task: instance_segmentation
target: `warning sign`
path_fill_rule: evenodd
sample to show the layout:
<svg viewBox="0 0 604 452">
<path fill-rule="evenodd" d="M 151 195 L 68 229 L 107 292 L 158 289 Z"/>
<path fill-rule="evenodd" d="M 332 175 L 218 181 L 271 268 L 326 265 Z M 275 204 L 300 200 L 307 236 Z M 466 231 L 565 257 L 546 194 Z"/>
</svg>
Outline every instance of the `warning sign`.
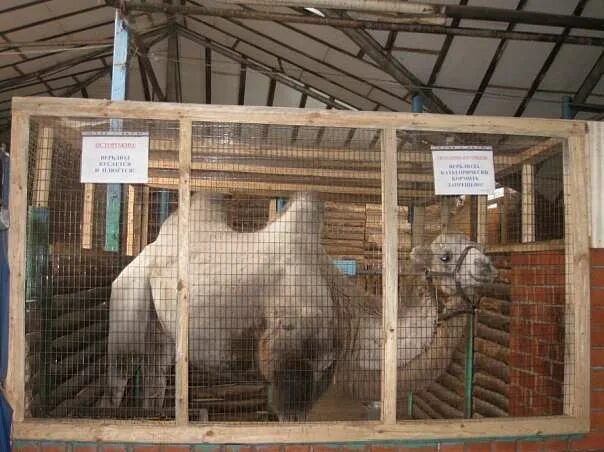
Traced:
<svg viewBox="0 0 604 452">
<path fill-rule="evenodd" d="M 493 193 L 495 189 L 494 167 L 493 160 L 493 152 L 491 147 L 463 146 L 431 146 L 432 151 L 435 191 L 436 195 L 488 195 Z"/>
<path fill-rule="evenodd" d="M 82 134 L 81 183 L 148 183 L 148 166 L 149 134 L 118 134 L 114 132 L 108 133 Z"/>
</svg>

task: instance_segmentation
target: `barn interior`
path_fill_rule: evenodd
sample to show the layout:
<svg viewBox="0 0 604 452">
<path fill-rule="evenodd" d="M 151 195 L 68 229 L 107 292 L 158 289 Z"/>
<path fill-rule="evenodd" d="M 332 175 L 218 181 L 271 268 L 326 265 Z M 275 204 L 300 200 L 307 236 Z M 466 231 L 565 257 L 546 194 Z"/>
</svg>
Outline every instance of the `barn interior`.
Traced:
<svg viewBox="0 0 604 452">
<path fill-rule="evenodd" d="M 395 421 L 568 416 L 574 393 L 574 318 L 570 313 L 573 243 L 567 231 L 577 222 L 568 193 L 568 139 L 530 132 L 531 117 L 602 121 L 604 109 L 604 4 L 599 0 L 450 0 L 380 1 L 372 10 L 356 1 L 308 0 L 221 0 L 3 0 L 0 10 L 0 140 L 11 153 L 12 98 L 20 95 L 157 102 L 176 110 L 175 104 L 314 109 L 318 125 L 299 125 L 284 113 L 283 122 L 193 120 L 191 129 L 190 214 L 187 236 L 196 257 L 187 268 L 192 304 L 188 326 L 187 421 L 195 425 L 212 424 L 380 421 L 382 409 L 383 292 L 387 273 L 384 210 L 384 128 L 345 123 L 322 127 L 321 114 L 347 112 L 475 115 L 496 125 L 491 133 L 396 128 L 397 275 L 399 330 L 409 340 L 399 340 Z M 182 126 L 179 113 L 171 120 L 110 116 L 68 115 L 35 114 L 28 125 L 25 267 L 25 347 L 24 417 L 36 421 L 175 421 L 178 411 L 178 371 L 169 332 L 178 314 L 175 292 L 180 241 L 178 221 Z M 149 137 L 149 183 L 116 185 L 81 182 L 82 137 L 113 133 Z M 489 195 L 435 195 L 433 151 L 438 146 L 493 150 L 496 189 Z M 498 274 L 466 291 L 459 281 L 463 272 L 473 273 L 466 256 L 485 256 Z M 275 322 L 283 336 L 300 330 L 308 339 L 289 342 L 280 360 L 265 353 L 278 337 L 261 333 Z M 300 192 L 310 194 L 320 214 L 288 220 Z M 433 254 L 437 267 L 417 264 L 413 257 L 443 237 L 448 256 Z M 137 297 L 143 288 L 153 295 L 144 317 L 133 319 Z M 508 116 L 527 119 L 526 134 L 509 133 L 501 120 Z M 128 374 L 118 398 L 112 380 L 116 371 Z M 298 278 L 276 283 L 273 276 L 292 270 Z M 449 308 L 448 297 L 464 299 L 463 307 Z M 261 296 L 258 287 L 272 289 L 279 295 Z M 115 281 L 128 285 L 119 299 Z M 146 324 L 158 329 L 141 338 Z M 280 304 L 286 298 L 292 311 L 283 310 Z M 129 351 L 116 359 L 115 347 Z M 310 324 L 295 324 L 313 314 Z M 153 279 L 137 279 L 151 270 Z"/>
<path fill-rule="evenodd" d="M 478 244 L 497 269 L 498 278 L 484 285 L 473 299 L 472 309 L 454 318 L 462 323 L 444 332 L 424 366 L 439 368 L 429 385 L 417 381 L 417 362 L 399 370 L 399 387 L 411 388 L 398 398 L 398 419 L 446 419 L 561 414 L 563 405 L 565 332 L 565 280 L 564 253 L 565 223 L 562 139 L 514 135 L 403 131 L 397 132 L 398 180 L 398 273 L 401 311 L 409 304 L 416 286 L 424 284 L 424 274 L 409 260 L 413 248 L 431 243 L 442 234 L 461 233 Z M 122 130 L 130 134 L 149 133 L 149 184 L 123 186 L 117 206 L 109 204 L 105 185 L 80 183 L 82 135 L 110 130 L 115 119 L 39 118 L 32 121 L 30 146 L 27 305 L 27 413 L 33 417 L 67 418 L 170 419 L 174 417 L 174 367 L 170 363 L 162 406 L 145 407 L 143 364 L 136 364 L 119 406 L 101 407 L 107 383 L 111 285 L 129 264 L 142 273 L 144 265 L 135 260 L 147 245 L 156 241 L 162 224 L 178 208 L 179 126 L 177 121 L 120 120 Z M 302 224 L 320 222 L 320 245 L 345 283 L 335 284 L 330 296 L 346 309 L 356 309 L 347 291 L 350 285 L 380 312 L 383 264 L 383 228 L 381 198 L 381 131 L 368 129 L 233 123 L 194 122 L 192 129 L 191 186 L 194 193 L 204 193 L 222 204 L 224 226 L 241 237 L 267 230 L 287 216 L 288 199 L 300 192 L 314 192 L 323 206 L 322 217 L 301 219 Z M 274 421 L 278 419 L 270 404 L 273 388 L 259 370 L 259 337 L 240 335 L 229 345 L 233 363 L 226 373 L 207 370 L 215 365 L 189 366 L 189 415 L 191 421 Z M 371 360 L 381 347 L 379 322 L 365 324 L 372 311 L 360 310 L 355 319 L 333 324 L 338 336 L 346 336 L 351 348 L 368 336 L 376 350 L 358 349 L 335 358 L 336 368 L 323 394 L 303 393 L 303 402 L 314 402 L 306 421 L 342 421 L 375 419 L 379 414 L 379 374 L 352 364 L 356 360 Z M 497 190 L 490 196 L 435 196 L 431 150 L 435 143 L 462 146 L 489 146 L 493 148 Z M 279 250 L 262 251 L 265 241 L 289 241 L 288 236 L 257 237 L 253 252 L 217 235 L 221 226 L 206 222 L 207 206 L 191 203 L 190 240 L 217 265 L 230 254 L 238 255 L 211 285 L 236 285 L 257 272 L 263 251 L 278 262 Z M 204 315 L 239 332 L 238 320 L 248 309 L 233 307 Z M 424 315 L 418 315 L 403 334 L 428 340 L 435 334 Z M 158 250 L 157 259 L 175 259 L 180 252 L 166 243 L 179 241 L 173 227 Z M 305 364 L 300 359 L 289 367 L 296 387 L 304 387 Z M 111 301 L 126 309 L 140 281 L 132 279 L 121 300 Z M 201 284 L 207 268 L 190 265 L 192 291 Z M 218 343 L 190 338 L 204 354 L 220 347 Z M 301 285 L 316 291 L 319 283 L 304 269 Z M 286 251 L 294 266 L 311 267 L 297 260 L 294 244 Z M 313 300 L 302 297 L 295 303 L 316 307 Z M 113 224 L 107 221 L 109 209 L 117 209 Z M 215 251 L 223 239 L 229 254 Z M 401 356 L 411 353 L 402 342 L 398 347 Z M 190 334 L 199 329 L 191 313 Z M 541 257 L 527 261 L 526 249 Z M 174 268 L 166 276 L 176 279 Z M 155 359 L 167 351 L 157 349 Z M 173 304 L 167 315 L 175 316 Z"/>
</svg>

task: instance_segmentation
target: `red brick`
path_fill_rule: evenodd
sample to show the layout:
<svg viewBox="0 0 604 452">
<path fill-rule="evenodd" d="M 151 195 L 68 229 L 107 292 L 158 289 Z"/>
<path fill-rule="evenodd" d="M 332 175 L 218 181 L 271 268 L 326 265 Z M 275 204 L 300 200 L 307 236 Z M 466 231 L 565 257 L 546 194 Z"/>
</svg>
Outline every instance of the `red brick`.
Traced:
<svg viewBox="0 0 604 452">
<path fill-rule="evenodd" d="M 576 439 L 569 439 L 569 450 L 587 450 L 599 448 L 604 446 L 604 432 L 589 432 L 584 438 Z"/>
<path fill-rule="evenodd" d="M 161 450 L 160 446 L 158 445 L 137 445 L 133 447 L 133 452 L 160 452 Z"/>
<path fill-rule="evenodd" d="M 280 452 L 281 450 L 281 446 L 277 445 L 259 445 L 261 446 L 256 446 L 255 449 L 258 452 Z M 325 449 L 333 451 L 335 451 L 339 448 L 325 448 Z"/>
<path fill-rule="evenodd" d="M 191 449 L 190 446 L 184 445 L 165 445 L 163 449 L 163 452 L 190 452 Z M 251 452 L 251 448 L 249 448 L 250 450 Z"/>
<path fill-rule="evenodd" d="M 478 442 L 476 443 L 466 443 L 465 446 L 465 452 L 491 452 L 491 443 L 489 442 Z"/>
<path fill-rule="evenodd" d="M 591 333 L 591 345 L 594 346 L 604 346 L 604 330 L 603 330 L 592 328 Z"/>
<path fill-rule="evenodd" d="M 596 267 L 592 267 L 591 270 L 591 285 L 595 287 L 603 287 L 604 285 L 604 268 Z"/>
<path fill-rule="evenodd" d="M 510 352 L 509 357 L 509 361 L 511 366 L 523 369 L 529 369 L 531 361 L 531 357 L 529 353 Z"/>
<path fill-rule="evenodd" d="M 288 446 L 284 446 L 284 451 L 287 452 L 310 452 L 310 446 L 300 445 L 286 445 Z"/>
<path fill-rule="evenodd" d="M 74 444 L 72 447 L 72 452 L 97 452 L 97 448 L 96 444 L 92 443 L 88 444 L 84 444 L 80 443 L 81 444 Z"/>
<path fill-rule="evenodd" d="M 127 452 L 127 447 L 124 445 L 102 445 L 99 450 L 101 452 Z"/>
<path fill-rule="evenodd" d="M 592 287 L 591 290 L 591 303 L 592 307 L 604 307 L 604 288 L 598 287 Z"/>
<path fill-rule="evenodd" d="M 370 448 L 371 452 L 395 452 L 397 451 L 397 447 L 393 446 L 381 446 L 375 445 L 377 446 L 371 446 Z"/>
<path fill-rule="evenodd" d="M 597 408 L 604 409 L 604 391 L 598 391 L 592 390 L 591 395 L 591 408 Z"/>
<path fill-rule="evenodd" d="M 516 452 L 516 442 L 514 441 L 497 441 L 492 443 L 492 451 L 495 452 Z"/>
<path fill-rule="evenodd" d="M 511 258 L 511 264 L 512 266 L 519 265 L 528 265 L 530 260 L 530 254 L 526 253 L 512 253 Z"/>
<path fill-rule="evenodd" d="M 417 448 L 411 447 L 402 447 L 398 448 L 399 452 L 437 452 L 438 450 L 437 446 L 432 446 L 434 447 L 421 447 Z"/>
<path fill-rule="evenodd" d="M 591 374 L 590 380 L 592 389 L 604 389 L 604 369 L 592 369 Z"/>
<path fill-rule="evenodd" d="M 543 446 L 542 450 L 545 451 L 560 452 L 568 450 L 568 439 L 561 439 L 559 440 L 546 440 L 543 442 Z"/>
<path fill-rule="evenodd" d="M 591 309 L 591 323 L 592 327 L 597 326 L 603 326 L 604 328 L 604 309 L 602 308 L 596 307 Z"/>
<path fill-rule="evenodd" d="M 63 443 L 42 443 L 40 448 L 41 452 L 65 452 L 67 449 L 67 445 Z"/>
<path fill-rule="evenodd" d="M 452 444 L 441 444 L 440 447 L 440 451 L 449 452 L 464 452 L 464 444 L 456 444 L 450 443 Z"/>
<path fill-rule="evenodd" d="M 591 351 L 591 365 L 595 367 L 596 366 L 604 366 L 604 348 L 592 348 Z"/>
<path fill-rule="evenodd" d="M 537 452 L 541 451 L 543 445 L 543 441 L 519 441 L 517 444 L 517 451 L 520 452 Z"/>
<path fill-rule="evenodd" d="M 594 248 L 590 250 L 591 264 L 594 265 L 604 265 L 604 249 L 602 249 Z"/>
<path fill-rule="evenodd" d="M 604 430 L 604 410 L 603 410 L 595 409 L 597 410 L 592 410 L 590 417 L 591 421 L 591 430 L 595 430 L 599 431 Z"/>
<path fill-rule="evenodd" d="M 339 451 L 340 448 L 336 447 L 318 446 L 312 446 L 311 451 L 312 452 L 334 452 Z M 265 451 L 268 452 L 274 452 L 272 451 Z"/>
</svg>

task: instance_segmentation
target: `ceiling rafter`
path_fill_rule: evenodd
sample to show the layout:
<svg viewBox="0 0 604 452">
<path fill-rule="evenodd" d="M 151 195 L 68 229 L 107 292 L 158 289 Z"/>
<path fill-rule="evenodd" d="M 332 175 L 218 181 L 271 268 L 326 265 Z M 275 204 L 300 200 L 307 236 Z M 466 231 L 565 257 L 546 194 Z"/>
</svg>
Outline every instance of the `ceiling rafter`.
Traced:
<svg viewBox="0 0 604 452">
<path fill-rule="evenodd" d="M 366 80 L 314 56 L 288 44 L 282 41 L 277 41 L 272 37 L 238 20 L 228 19 L 224 19 L 229 22 L 287 49 L 303 56 L 355 80 L 355 81 L 366 84 L 373 90 L 377 90 L 385 94 L 401 101 L 406 102 L 405 97 L 384 89 L 380 86 Z M 292 59 L 288 59 L 273 52 L 269 52 L 265 49 L 261 48 L 249 41 L 243 40 L 236 35 L 220 29 L 221 33 L 226 34 L 236 39 L 236 43 L 243 42 L 275 57 L 299 68 L 318 77 L 325 78 L 322 74 L 306 69 Z M 328 47 L 345 55 L 357 58 L 355 54 L 340 49 L 297 28 L 277 22 L 280 25 Z M 197 18 L 192 17 L 193 20 L 217 30 L 219 29 L 208 22 Z M 381 67 L 371 61 L 361 60 L 363 63 L 381 71 Z M 325 79 L 346 91 L 350 91 L 350 89 L 331 79 Z M 391 110 L 392 109 L 373 99 L 368 99 L 373 103 L 377 104 L 386 109 Z M 200 5 L 193 0 L 188 0 L 193 4 Z"/>
<path fill-rule="evenodd" d="M 27 58 L 23 53 L 20 48 L 19 49 L 16 45 L 14 48 L 16 49 L 17 54 L 22 61 L 27 59 Z M 44 86 L 50 90 L 50 87 L 46 81 L 40 76 L 36 77 Z M 0 37 L 5 41 L 10 44 L 12 44 L 12 42 L 4 33 L 0 33 Z M 24 76 L 25 74 L 22 69 L 15 65 L 14 70 L 20 74 L 18 75 Z"/>
<path fill-rule="evenodd" d="M 81 63 L 97 58 L 101 55 L 107 53 L 107 49 L 97 49 L 97 50 L 81 55 L 63 60 L 45 67 L 34 72 L 9 78 L 2 81 L 0 81 L 0 89 L 13 86 L 16 84 L 23 83 L 31 80 L 35 80 L 42 76 L 49 74 L 55 74 Z"/>
<path fill-rule="evenodd" d="M 137 60 L 139 68 L 139 72 L 141 80 L 141 85 L 143 90 L 143 94 L 145 101 L 152 101 L 151 94 L 149 85 L 149 81 L 147 76 L 145 68 L 145 64 L 141 55 L 137 55 Z"/>
<path fill-rule="evenodd" d="M 527 92 L 513 116 L 522 116 L 534 95 L 556 58 L 564 43 L 564 37 L 569 35 L 572 27 L 565 27 L 561 34 L 560 40 L 553 47 Z M 573 16 L 580 16 L 585 8 L 585 6 L 589 0 L 579 0 L 573 12 Z"/>
<path fill-rule="evenodd" d="M 83 70 L 66 74 L 59 75 L 54 77 L 46 77 L 45 80 L 50 83 L 51 82 L 59 81 L 64 79 L 73 77 L 74 76 L 78 76 L 90 74 L 91 72 L 95 72 L 101 69 L 106 66 L 101 67 L 97 67 L 93 69 Z M 28 83 L 10 87 L 0 90 L 0 94 L 18 89 L 22 89 L 41 84 L 37 80 Z M 96 59 L 100 61 L 100 57 Z M 94 61 L 93 59 L 89 61 Z"/>
<path fill-rule="evenodd" d="M 27 7 L 35 6 L 50 2 L 51 0 L 34 0 L 29 2 L 16 5 L 0 10 L 0 14 L 5 14 L 22 9 L 29 8 Z"/>
<path fill-rule="evenodd" d="M 433 85 L 436 81 L 440 72 L 453 41 L 454 35 L 447 35 L 440 50 L 439 54 L 431 72 L 428 82 L 429 86 Z M 451 27 L 458 27 L 461 20 L 456 18 L 451 22 Z M 460 5 L 466 5 L 468 2 L 468 0 L 460 0 Z"/>
<path fill-rule="evenodd" d="M 347 2 L 340 0 L 246 0 L 242 3 L 272 6 L 311 7 L 318 9 L 324 9 L 353 10 L 378 13 L 396 13 L 421 19 L 450 18 L 481 20 L 501 22 L 513 22 L 527 24 L 600 30 L 604 29 L 604 18 L 594 17 L 582 17 L 533 11 L 514 11 L 509 9 L 481 6 L 475 6 L 429 3 L 422 3 L 392 0 L 352 2 Z M 228 4 L 233 3 L 240 4 L 243 0 L 222 0 Z"/>
<path fill-rule="evenodd" d="M 573 98 L 573 103 L 581 104 L 585 103 L 587 99 L 593 91 L 597 85 L 604 74 L 604 50 L 592 68 L 576 93 Z M 575 116 L 576 112 L 574 112 L 573 117 Z"/>
<path fill-rule="evenodd" d="M 113 24 L 113 21 L 99 23 L 91 26 L 84 27 L 66 32 L 61 33 L 43 38 L 36 41 L 42 43 L 48 40 L 55 39 L 61 37 L 67 36 L 78 33 L 83 31 L 87 31 L 92 29 Z M 23 61 L 4 65 L 0 65 L 0 70 L 8 67 L 14 67 L 20 64 L 29 63 L 29 62 L 49 57 L 50 56 L 57 56 L 65 53 L 68 51 L 64 51 L 60 52 L 54 52 L 51 54 L 43 54 L 28 58 Z M 0 55 L 11 50 L 14 49 L 10 47 L 5 49 L 0 50 Z"/>
<path fill-rule="evenodd" d="M 196 5 L 195 7 L 183 7 L 167 6 L 142 2 L 127 2 L 127 9 L 131 11 L 162 12 L 166 13 L 177 11 L 190 17 L 201 16 L 274 21 L 293 24 L 311 24 L 350 29 L 403 31 L 414 33 L 506 39 L 543 42 L 557 42 L 559 35 L 550 33 L 520 32 L 508 32 L 501 30 L 467 27 L 453 27 L 442 25 L 437 25 L 365 20 L 336 17 L 324 17 L 308 14 L 291 14 L 262 11 L 250 9 L 234 9 L 208 8 L 196 2 L 190 2 Z M 604 46 L 604 38 L 574 35 L 565 37 L 566 43 L 595 46 Z M 108 0 L 107 4 L 115 4 L 115 0 Z"/>
<path fill-rule="evenodd" d="M 212 49 L 209 47 L 205 47 L 204 54 L 204 59 L 205 63 L 204 68 L 205 74 L 205 104 L 212 104 L 212 95 L 211 97 L 212 91 Z"/>
<path fill-rule="evenodd" d="M 321 91 L 309 88 L 305 84 L 294 79 L 261 62 L 258 62 L 251 58 L 212 40 L 198 33 L 183 27 L 178 27 L 180 35 L 207 48 L 224 56 L 231 59 L 240 64 L 245 61 L 250 69 L 263 73 L 270 78 L 274 78 L 281 83 L 297 91 L 304 93 L 313 98 L 327 105 L 331 104 L 335 109 L 343 109 L 346 107 L 342 104 L 330 101 L 329 96 L 324 95 Z"/>
<path fill-rule="evenodd" d="M 162 101 L 166 101 L 166 95 L 160 85 L 154 69 L 149 59 L 148 54 L 149 49 L 156 43 L 171 36 L 176 34 L 175 29 L 169 25 L 166 24 L 159 27 L 158 31 L 160 31 L 159 35 L 154 39 L 147 43 L 145 41 L 144 36 L 132 27 L 129 28 L 129 39 L 132 45 L 132 51 L 138 58 L 139 64 L 142 64 L 146 75 L 152 86 L 154 98 Z"/>
<path fill-rule="evenodd" d="M 246 83 L 247 69 L 247 65 L 245 62 L 240 65 L 240 72 L 238 84 L 238 105 L 244 105 L 245 101 Z"/>
<path fill-rule="evenodd" d="M 493 75 L 504 52 L 507 47 L 508 41 L 504 39 L 499 42 L 499 43 L 497 48 L 481 81 L 478 89 L 470 105 L 467 110 L 466 115 L 473 115 L 481 100 L 484 93 L 488 86 Z M 519 0 L 516 6 L 516 10 L 521 10 L 525 7 L 528 0 Z M 511 31 L 515 28 L 516 24 L 512 22 L 508 24 L 506 31 Z"/>
<path fill-rule="evenodd" d="M 81 55 L 63 60 L 31 73 L 20 76 L 14 77 L 0 81 L 0 91 L 8 89 L 13 89 L 15 85 L 28 82 L 50 74 L 56 74 L 73 67 L 90 61 L 104 57 L 108 53 L 107 49 L 97 49 L 97 50 Z M 142 39 L 152 38 L 156 36 L 164 27 L 148 31 L 141 35 Z M 108 64 L 106 67 L 110 67 Z"/>
<path fill-rule="evenodd" d="M 451 109 L 437 96 L 416 76 L 401 63 L 390 55 L 386 53 L 379 43 L 364 30 L 348 29 L 344 29 L 343 32 L 370 57 L 379 65 L 381 66 L 382 70 L 391 76 L 409 91 L 421 94 L 424 98 L 427 109 L 436 113 L 452 113 Z M 334 14 L 333 12 L 325 12 L 328 17 Z"/>
<path fill-rule="evenodd" d="M 354 80 L 365 84 L 372 88 L 377 89 L 384 93 L 402 101 L 403 97 L 392 93 L 372 83 L 331 64 L 306 53 L 283 42 L 277 42 L 271 37 L 238 21 L 232 20 L 231 22 L 244 29 L 279 45 L 291 51 L 299 54 L 330 69 L 348 77 Z M 304 67 L 299 63 L 294 60 L 275 53 L 257 45 L 250 41 L 243 39 L 232 33 L 217 27 L 203 20 L 193 17 L 192 20 L 219 31 L 223 34 L 227 35 L 261 51 L 275 58 L 283 61 L 298 68 L 303 71 L 317 77 L 322 78 L 337 87 L 358 96 L 359 94 L 335 80 L 326 77 L 322 74 Z M 373 99 L 367 99 L 372 103 L 378 103 L 386 109 L 390 110 L 392 109 Z"/>
<path fill-rule="evenodd" d="M 32 96 L 36 96 L 45 94 L 49 94 L 53 96 L 64 97 L 70 97 L 74 94 L 98 80 L 110 74 L 111 66 L 108 66 L 96 71 L 93 75 L 84 80 L 77 83 L 65 86 L 43 90 L 31 94 Z M 10 126 L 10 115 L 5 117 L 0 117 L 0 121 L 7 121 L 9 128 Z M 4 109 L 0 109 L 0 114 L 10 112 L 10 106 Z M 0 126 L 0 130 L 7 128 Z"/>
<path fill-rule="evenodd" d="M 0 31 L 0 33 L 10 34 L 19 31 L 57 21 L 78 15 L 97 10 L 104 9 L 106 5 L 96 5 L 94 6 L 75 11 L 73 11 L 55 16 L 41 20 L 34 21 L 27 24 L 17 26 L 10 29 Z"/>
</svg>

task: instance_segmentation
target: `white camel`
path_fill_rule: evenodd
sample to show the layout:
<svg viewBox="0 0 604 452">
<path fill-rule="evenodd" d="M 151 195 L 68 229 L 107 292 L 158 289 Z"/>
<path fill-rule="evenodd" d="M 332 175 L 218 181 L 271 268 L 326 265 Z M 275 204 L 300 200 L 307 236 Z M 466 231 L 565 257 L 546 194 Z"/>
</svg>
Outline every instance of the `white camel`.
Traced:
<svg viewBox="0 0 604 452">
<path fill-rule="evenodd" d="M 336 376 L 355 397 L 367 400 L 378 400 L 381 365 L 381 300 L 362 292 L 332 265 L 321 244 L 322 203 L 311 193 L 298 193 L 292 198 L 283 214 L 260 231 L 248 233 L 233 232 L 227 225 L 221 200 L 198 192 L 191 199 L 191 252 L 189 258 L 190 302 L 189 341 L 189 363 L 217 376 L 233 375 L 242 369 L 242 363 L 257 370 L 272 387 L 271 405 L 281 420 L 303 420 L 312 406 Z M 174 212 L 162 226 L 157 240 L 148 246 L 113 282 L 110 302 L 109 365 L 104 406 L 119 408 L 127 381 L 139 365 L 143 371 L 143 407 L 157 407 L 163 404 L 167 373 L 173 363 L 177 290 L 176 266 L 177 250 L 177 216 Z M 399 302 L 398 341 L 399 392 L 422 387 L 437 377 L 448 365 L 466 322 L 466 311 L 479 286 L 493 280 L 496 273 L 488 258 L 460 233 L 439 236 L 429 248 L 415 249 L 411 256 L 416 265 L 430 272 L 417 277 L 401 291 Z"/>
</svg>

